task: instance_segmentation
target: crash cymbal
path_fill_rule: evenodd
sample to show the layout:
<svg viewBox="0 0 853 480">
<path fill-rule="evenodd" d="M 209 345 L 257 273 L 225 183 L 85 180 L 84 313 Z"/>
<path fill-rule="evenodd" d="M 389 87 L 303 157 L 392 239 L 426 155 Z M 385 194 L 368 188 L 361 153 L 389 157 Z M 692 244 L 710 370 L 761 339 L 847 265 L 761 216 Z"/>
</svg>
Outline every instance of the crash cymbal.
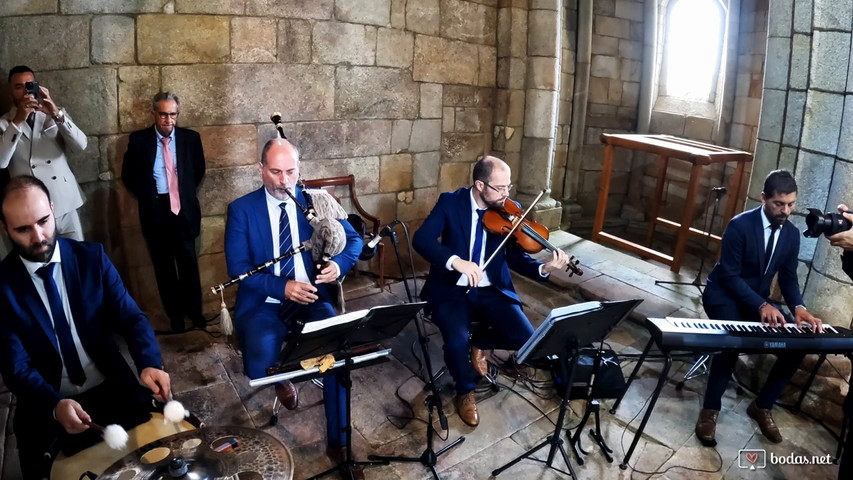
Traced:
<svg viewBox="0 0 853 480">
<path fill-rule="evenodd" d="M 262 431 L 244 427 L 205 427 L 168 436 L 150 443 L 129 454 L 105 470 L 99 479 L 131 480 L 180 478 L 185 475 L 195 480 L 229 477 L 239 480 L 290 480 L 293 475 L 293 459 L 288 449 L 277 439 Z"/>
</svg>

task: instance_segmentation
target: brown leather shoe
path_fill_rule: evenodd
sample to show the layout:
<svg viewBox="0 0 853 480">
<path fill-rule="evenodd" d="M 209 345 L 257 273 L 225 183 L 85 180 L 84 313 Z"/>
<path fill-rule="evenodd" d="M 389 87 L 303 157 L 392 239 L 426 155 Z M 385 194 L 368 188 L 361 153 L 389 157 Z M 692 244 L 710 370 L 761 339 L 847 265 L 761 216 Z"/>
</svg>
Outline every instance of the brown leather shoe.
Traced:
<svg viewBox="0 0 853 480">
<path fill-rule="evenodd" d="M 488 373 L 488 367 L 485 352 L 471 345 L 471 361 L 475 371 L 481 376 L 486 376 Z"/>
<path fill-rule="evenodd" d="M 284 407 L 289 410 L 293 410 L 297 408 L 298 404 L 298 392 L 293 383 L 289 381 L 274 384 L 275 392 L 277 397 Z"/>
<path fill-rule="evenodd" d="M 695 431 L 697 437 L 704 446 L 708 447 L 712 447 L 716 446 L 715 433 L 719 411 L 708 409 L 702 409 L 696 422 Z"/>
<path fill-rule="evenodd" d="M 771 415 L 771 411 L 757 407 L 755 400 L 752 401 L 747 410 L 747 414 L 757 422 L 763 435 L 769 440 L 774 443 L 781 443 L 783 438 Z"/>
<path fill-rule="evenodd" d="M 479 416 L 475 400 L 473 391 L 466 394 L 456 396 L 457 412 L 460 418 L 469 426 L 476 427 L 479 423 Z"/>
</svg>

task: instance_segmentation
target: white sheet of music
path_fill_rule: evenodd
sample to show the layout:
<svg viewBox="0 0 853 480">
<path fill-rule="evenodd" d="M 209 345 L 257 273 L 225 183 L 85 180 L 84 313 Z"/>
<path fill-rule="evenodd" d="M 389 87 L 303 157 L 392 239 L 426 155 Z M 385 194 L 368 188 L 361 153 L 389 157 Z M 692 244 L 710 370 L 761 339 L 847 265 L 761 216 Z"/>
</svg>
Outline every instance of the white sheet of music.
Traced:
<svg viewBox="0 0 853 480">
<path fill-rule="evenodd" d="M 337 316 L 322 320 L 310 322 L 306 323 L 302 331 L 303 334 L 315 332 L 326 328 L 359 320 L 365 317 L 370 310 L 369 309 L 365 309 L 339 315 Z"/>
</svg>

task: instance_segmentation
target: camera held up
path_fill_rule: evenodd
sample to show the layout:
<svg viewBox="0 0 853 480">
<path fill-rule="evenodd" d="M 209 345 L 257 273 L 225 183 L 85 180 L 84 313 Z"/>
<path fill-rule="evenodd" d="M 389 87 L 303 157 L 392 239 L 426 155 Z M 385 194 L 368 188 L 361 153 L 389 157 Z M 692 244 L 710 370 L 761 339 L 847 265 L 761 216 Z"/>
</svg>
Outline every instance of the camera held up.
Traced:
<svg viewBox="0 0 853 480">
<path fill-rule="evenodd" d="M 809 208 L 809 213 L 806 217 L 806 222 L 807 228 L 802 232 L 805 237 L 815 238 L 821 235 L 830 236 L 851 229 L 853 223 L 846 219 L 841 213 L 833 212 L 822 213 L 819 209 Z"/>
<path fill-rule="evenodd" d="M 41 104 L 39 87 L 39 83 L 35 81 L 29 81 L 25 83 L 25 93 L 33 96 L 33 98 Z"/>
</svg>

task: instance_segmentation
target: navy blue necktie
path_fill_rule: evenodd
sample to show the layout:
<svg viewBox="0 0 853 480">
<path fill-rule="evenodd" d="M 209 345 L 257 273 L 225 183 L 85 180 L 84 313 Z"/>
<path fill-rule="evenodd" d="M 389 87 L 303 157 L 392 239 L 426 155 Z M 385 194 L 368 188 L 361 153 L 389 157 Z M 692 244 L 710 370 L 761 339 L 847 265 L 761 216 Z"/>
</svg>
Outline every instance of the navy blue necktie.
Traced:
<svg viewBox="0 0 853 480">
<path fill-rule="evenodd" d="M 471 255 L 471 261 L 479 265 L 483 244 L 484 233 L 483 226 L 483 217 L 485 210 L 478 209 L 477 212 L 478 217 L 475 228 L 476 230 L 474 243 Z"/>
<path fill-rule="evenodd" d="M 61 353 L 70 381 L 75 385 L 79 386 L 85 383 L 86 378 L 73 338 L 71 330 L 53 274 L 55 263 L 50 263 L 38 269 L 37 273 L 43 280 L 53 320 L 54 328 L 57 335 Z"/>
<path fill-rule="evenodd" d="M 293 249 L 292 240 L 288 216 L 285 209 L 286 203 L 283 202 L 279 204 L 281 211 L 279 223 L 279 255 L 282 255 Z M 285 278 L 294 279 L 294 261 L 292 256 L 281 261 L 280 268 L 280 276 Z"/>
<path fill-rule="evenodd" d="M 765 257 L 764 272 L 766 272 L 769 266 L 770 262 L 774 249 L 774 243 L 776 232 L 779 228 L 776 224 L 771 224 L 770 227 L 771 231 L 767 245 L 766 244 Z"/>
</svg>

